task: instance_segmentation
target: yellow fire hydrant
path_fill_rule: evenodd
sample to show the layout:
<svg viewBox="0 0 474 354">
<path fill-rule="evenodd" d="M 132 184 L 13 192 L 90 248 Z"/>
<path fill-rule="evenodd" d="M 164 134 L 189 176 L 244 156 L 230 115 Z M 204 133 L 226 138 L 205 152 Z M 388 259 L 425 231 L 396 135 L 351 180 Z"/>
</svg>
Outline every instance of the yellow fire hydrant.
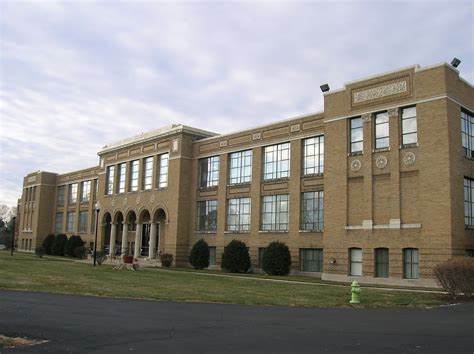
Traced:
<svg viewBox="0 0 474 354">
<path fill-rule="evenodd" d="M 361 290 L 360 286 L 358 282 L 354 280 L 351 285 L 351 289 L 352 297 L 350 303 L 351 304 L 359 304 L 360 302 L 360 294 Z"/>
</svg>

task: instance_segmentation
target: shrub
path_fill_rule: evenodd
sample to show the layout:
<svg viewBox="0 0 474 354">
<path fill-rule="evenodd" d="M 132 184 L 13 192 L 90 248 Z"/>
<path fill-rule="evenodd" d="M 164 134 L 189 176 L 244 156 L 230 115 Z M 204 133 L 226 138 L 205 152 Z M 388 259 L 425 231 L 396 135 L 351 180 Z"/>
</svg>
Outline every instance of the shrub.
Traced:
<svg viewBox="0 0 474 354">
<path fill-rule="evenodd" d="M 208 243 L 203 239 L 199 239 L 194 245 L 192 249 L 189 257 L 189 261 L 191 265 L 192 265 L 194 269 L 203 269 L 209 267 L 209 258 L 210 256 Z"/>
<path fill-rule="evenodd" d="M 291 261 L 291 256 L 287 245 L 278 241 L 276 241 L 269 244 L 262 256 L 262 268 L 265 273 L 272 275 L 277 275 L 279 276 L 288 275 L 290 271 Z"/>
<path fill-rule="evenodd" d="M 50 253 L 53 255 L 60 256 L 64 256 L 64 247 L 67 241 L 67 236 L 64 234 L 57 234 L 55 238 L 51 248 L 52 252 Z"/>
<path fill-rule="evenodd" d="M 77 246 L 79 247 L 75 247 L 72 252 L 73 253 L 73 257 L 81 259 L 85 259 L 86 257 L 86 248 L 83 246 Z"/>
<path fill-rule="evenodd" d="M 74 253 L 73 252 L 75 248 L 83 246 L 84 244 L 80 236 L 76 235 L 72 235 L 67 241 L 64 247 L 64 254 L 73 257 L 74 255 Z"/>
<path fill-rule="evenodd" d="M 42 247 L 38 247 L 35 249 L 35 253 L 38 257 L 42 258 L 45 253 L 45 249 Z"/>
<path fill-rule="evenodd" d="M 169 268 L 171 265 L 173 261 L 173 255 L 168 253 L 162 253 L 160 256 L 161 263 L 163 267 Z"/>
<path fill-rule="evenodd" d="M 446 291 L 454 298 L 464 295 L 466 297 L 474 297 L 474 258 L 470 257 L 456 257 L 435 266 L 433 271 L 439 283 L 443 288 Z"/>
<path fill-rule="evenodd" d="M 221 265 L 222 269 L 228 272 L 235 273 L 245 273 L 250 269 L 251 265 L 249 253 L 245 243 L 241 241 L 237 240 L 232 240 L 225 248 L 222 257 L 222 261 Z"/>
<path fill-rule="evenodd" d="M 53 234 L 49 234 L 43 241 L 42 247 L 46 253 L 46 254 L 50 255 L 54 254 L 52 252 L 52 246 L 55 240 L 55 235 Z"/>
</svg>

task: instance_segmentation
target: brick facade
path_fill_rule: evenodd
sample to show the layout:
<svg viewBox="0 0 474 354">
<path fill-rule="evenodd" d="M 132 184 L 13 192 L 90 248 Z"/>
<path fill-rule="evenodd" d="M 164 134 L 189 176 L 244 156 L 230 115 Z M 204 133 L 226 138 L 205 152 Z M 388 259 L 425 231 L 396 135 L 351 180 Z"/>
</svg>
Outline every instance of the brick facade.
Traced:
<svg viewBox="0 0 474 354">
<path fill-rule="evenodd" d="M 464 223 L 464 178 L 474 178 L 472 159 L 466 158 L 461 141 L 461 111 L 474 112 L 474 87 L 460 78 L 457 70 L 446 63 L 424 68 L 415 66 L 349 83 L 343 89 L 324 93 L 324 111 L 225 135 L 220 135 L 180 125 L 160 129 L 107 146 L 99 152 L 100 166 L 63 175 L 44 172 L 30 173 L 23 180 L 23 195 L 19 204 L 19 248 L 34 250 L 48 234 L 56 231 L 56 216 L 63 214 L 61 233 L 66 231 L 69 211 L 75 213 L 75 229 L 66 234 L 78 234 L 89 244 L 94 242 L 95 215 L 94 204 L 100 202 L 98 246 L 107 249 L 114 234 L 122 252 L 140 252 L 131 246 L 145 235 L 160 235 L 154 250 L 174 254 L 176 265 L 186 265 L 190 248 L 201 237 L 216 249 L 216 263 L 219 265 L 224 246 L 233 239 L 244 241 L 248 245 L 254 269 L 258 269 L 259 251 L 275 240 L 285 242 L 290 248 L 294 273 L 303 270 L 301 260 L 318 254 L 320 264 L 304 274 L 315 274 L 329 280 L 347 281 L 355 278 L 363 282 L 405 285 L 435 286 L 431 270 L 436 264 L 474 248 L 474 231 Z M 303 192 L 309 198 L 324 198 L 324 226 L 322 230 L 302 230 Z M 227 207 L 230 199 L 250 198 L 250 225 L 244 230 L 229 230 Z M 230 183 L 231 153 L 251 151 L 251 182 Z M 305 140 L 324 135 L 324 173 L 304 168 L 306 155 Z M 204 206 L 214 205 L 217 200 L 217 223 L 208 229 L 198 231 L 198 204 Z M 211 176 L 219 182 L 202 186 L 202 169 L 207 169 L 208 158 L 219 156 L 218 173 Z M 286 152 L 265 153 L 265 147 L 279 145 L 288 152 L 289 168 L 287 173 L 285 163 L 272 165 L 271 156 L 284 158 Z M 160 157 L 168 153 L 168 181 L 166 187 L 159 187 Z M 129 191 L 131 180 L 131 162 L 139 159 L 138 191 Z M 153 156 L 152 188 L 146 190 L 144 160 Z M 91 196 L 87 202 L 80 202 L 81 182 L 91 180 Z M 126 163 L 125 193 L 118 193 L 119 166 Z M 108 166 L 115 166 L 113 193 L 107 196 Z M 276 208 L 268 200 L 284 199 L 277 207 L 290 210 L 277 215 L 264 208 Z M 80 210 L 87 213 L 87 228 L 81 232 L 77 231 Z M 69 190 L 75 182 L 79 188 L 76 203 L 68 203 Z M 65 186 L 64 206 L 57 205 L 58 186 Z M 275 167 L 274 178 L 265 180 L 265 169 L 271 173 Z M 263 213 L 269 213 L 269 227 L 264 226 Z M 353 142 L 362 132 L 363 137 L 360 146 Z M 278 221 L 279 230 L 272 230 L 273 218 Z M 280 167 L 285 172 L 280 176 L 277 171 Z M 408 276 L 413 266 L 415 276 Z"/>
</svg>

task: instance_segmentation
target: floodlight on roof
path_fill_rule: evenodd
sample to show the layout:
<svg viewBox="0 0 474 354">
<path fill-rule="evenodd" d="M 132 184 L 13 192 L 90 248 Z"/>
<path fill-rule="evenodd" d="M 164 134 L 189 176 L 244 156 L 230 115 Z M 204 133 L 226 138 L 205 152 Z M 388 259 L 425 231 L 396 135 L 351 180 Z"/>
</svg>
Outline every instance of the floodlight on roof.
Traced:
<svg viewBox="0 0 474 354">
<path fill-rule="evenodd" d="M 321 84 L 320 88 L 323 93 L 328 92 L 330 89 L 329 85 L 327 83 L 322 85 Z"/>
<path fill-rule="evenodd" d="M 455 68 L 457 68 L 461 62 L 461 60 L 455 57 L 451 62 L 451 65 Z"/>
</svg>

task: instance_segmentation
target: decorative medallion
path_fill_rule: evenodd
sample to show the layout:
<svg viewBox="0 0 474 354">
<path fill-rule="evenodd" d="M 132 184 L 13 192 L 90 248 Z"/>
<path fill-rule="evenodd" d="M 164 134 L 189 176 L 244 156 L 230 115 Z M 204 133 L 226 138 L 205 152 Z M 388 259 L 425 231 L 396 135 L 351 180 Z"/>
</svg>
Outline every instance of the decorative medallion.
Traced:
<svg viewBox="0 0 474 354">
<path fill-rule="evenodd" d="M 292 132 L 296 132 L 300 131 L 300 124 L 295 124 L 290 126 L 290 131 Z"/>
<path fill-rule="evenodd" d="M 220 147 L 226 147 L 228 145 L 228 141 L 226 140 L 222 140 L 224 141 L 220 141 Z"/>
<path fill-rule="evenodd" d="M 380 169 L 382 169 L 386 167 L 387 163 L 387 158 L 384 156 L 378 156 L 376 160 L 376 166 Z"/>
<path fill-rule="evenodd" d="M 378 87 L 364 90 L 353 93 L 353 103 L 359 103 L 384 97 L 398 94 L 406 92 L 408 88 L 407 81 L 400 81 Z"/>
<path fill-rule="evenodd" d="M 179 140 L 177 139 L 173 139 L 172 142 L 172 152 L 177 152 L 179 148 Z"/>
<path fill-rule="evenodd" d="M 361 167 L 361 163 L 360 160 L 356 159 L 351 162 L 351 170 L 355 172 L 356 172 L 360 171 Z"/>
<path fill-rule="evenodd" d="M 414 153 L 412 152 L 408 152 L 404 155 L 403 160 L 406 166 L 409 166 L 414 164 L 416 160 L 416 157 Z"/>
<path fill-rule="evenodd" d="M 136 204 L 138 205 L 140 202 L 140 197 L 139 195 L 136 199 Z"/>
<path fill-rule="evenodd" d="M 125 206 L 127 203 L 127 198 L 126 196 L 123 200 L 123 205 Z"/>
<path fill-rule="evenodd" d="M 361 117 L 363 122 L 370 122 L 371 120 L 371 114 L 363 114 Z"/>
<path fill-rule="evenodd" d="M 150 200 L 151 203 L 154 203 L 155 199 L 155 195 L 151 195 Z"/>
<path fill-rule="evenodd" d="M 261 133 L 254 133 L 252 136 L 252 140 L 260 140 L 261 138 Z"/>
</svg>

